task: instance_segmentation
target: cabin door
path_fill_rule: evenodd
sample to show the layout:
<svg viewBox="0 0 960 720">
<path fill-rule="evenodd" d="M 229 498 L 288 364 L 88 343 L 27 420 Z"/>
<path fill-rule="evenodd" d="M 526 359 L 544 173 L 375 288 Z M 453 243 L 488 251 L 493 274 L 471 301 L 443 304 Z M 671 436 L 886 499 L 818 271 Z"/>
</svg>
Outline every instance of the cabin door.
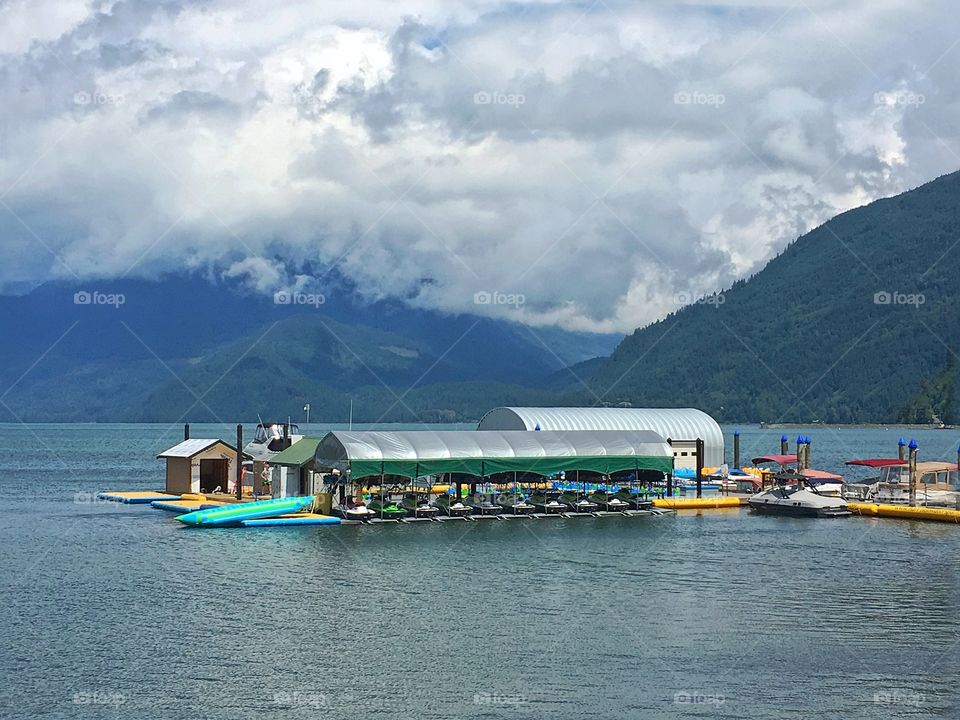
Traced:
<svg viewBox="0 0 960 720">
<path fill-rule="evenodd" d="M 229 461 L 226 459 L 202 459 L 200 462 L 200 493 L 206 493 L 213 492 L 219 487 L 221 492 L 227 492 L 228 483 Z"/>
</svg>

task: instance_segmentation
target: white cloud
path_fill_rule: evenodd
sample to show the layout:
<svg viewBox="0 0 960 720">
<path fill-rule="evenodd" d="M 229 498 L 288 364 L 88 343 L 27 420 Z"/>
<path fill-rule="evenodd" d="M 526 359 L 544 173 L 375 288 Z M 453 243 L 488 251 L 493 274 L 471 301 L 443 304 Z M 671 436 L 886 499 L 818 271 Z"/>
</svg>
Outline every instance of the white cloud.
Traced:
<svg viewBox="0 0 960 720">
<path fill-rule="evenodd" d="M 12 212 L 0 205 L 0 286 L 11 288 L 53 277 L 147 275 L 193 268 L 222 272 L 267 293 L 278 287 L 312 287 L 305 268 L 320 276 L 333 267 L 369 297 L 400 296 L 412 304 L 456 312 L 482 312 L 578 329 L 629 330 L 675 309 L 676 297 L 709 292 L 757 269 L 788 242 L 839 211 L 912 186 L 960 166 L 955 117 L 960 88 L 952 70 L 958 26 L 950 3 L 940 0 L 919 10 L 904 0 L 791 3 L 765 2 L 610 4 L 471 2 L 274 2 L 244 0 L 181 6 L 137 2 L 9 4 L 0 9 L 10 23 L 1 31 L 0 196 Z M 521 293 L 523 307 L 474 305 L 478 291 Z"/>
</svg>

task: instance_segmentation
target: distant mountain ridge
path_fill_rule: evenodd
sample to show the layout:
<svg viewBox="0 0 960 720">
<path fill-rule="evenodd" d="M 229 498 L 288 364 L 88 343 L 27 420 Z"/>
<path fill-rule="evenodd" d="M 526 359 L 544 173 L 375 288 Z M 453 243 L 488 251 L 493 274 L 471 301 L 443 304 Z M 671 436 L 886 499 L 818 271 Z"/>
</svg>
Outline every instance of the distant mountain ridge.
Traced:
<svg viewBox="0 0 960 720">
<path fill-rule="evenodd" d="M 0 419 L 39 421 L 177 421 L 186 411 L 189 420 L 247 420 L 259 414 L 296 417 L 308 401 L 315 420 L 346 419 L 352 399 L 357 420 L 471 419 L 486 407 L 487 397 L 536 397 L 543 379 L 570 363 L 610 352 L 620 337 L 530 328 L 508 321 L 411 309 L 398 302 L 361 303 L 348 290 L 332 293 L 313 304 L 285 303 L 192 275 L 153 281 L 134 280 L 46 284 L 25 295 L 0 297 L 0 334 L 9 341 L 0 346 Z"/>
<path fill-rule="evenodd" d="M 359 303 L 350 291 L 334 293 L 316 306 L 285 304 L 195 277 L 77 284 L 48 284 L 20 297 L 0 297 L 0 409 L 1 419 L 39 421 L 246 421 L 256 416 L 298 416 L 304 403 L 311 403 L 313 420 L 344 421 L 352 400 L 356 421 L 470 421 L 496 405 L 574 405 L 695 406 L 726 422 L 960 422 L 960 397 L 956 391 L 960 360 L 960 173 L 953 173 L 906 193 L 843 213 L 795 241 L 758 273 L 723 292 L 723 302 L 692 304 L 624 338 L 528 327 L 502 320 L 410 309 L 399 302 Z M 109 303 L 110 294 L 123 294 L 120 307 Z"/>
</svg>

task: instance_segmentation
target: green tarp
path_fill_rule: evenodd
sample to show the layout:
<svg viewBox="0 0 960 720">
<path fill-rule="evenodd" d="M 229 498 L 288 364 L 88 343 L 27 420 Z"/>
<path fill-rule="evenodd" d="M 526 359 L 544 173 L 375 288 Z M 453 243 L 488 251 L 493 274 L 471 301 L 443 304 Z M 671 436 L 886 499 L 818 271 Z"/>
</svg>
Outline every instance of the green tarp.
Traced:
<svg viewBox="0 0 960 720">
<path fill-rule="evenodd" d="M 317 446 L 315 464 L 316 470 L 337 469 L 355 479 L 386 474 L 412 478 L 441 473 L 462 473 L 480 477 L 502 472 L 522 472 L 546 475 L 562 471 L 583 470 L 606 474 L 630 470 L 652 470 L 667 473 L 673 468 L 672 450 L 662 437 L 649 431 L 436 431 L 362 432 L 334 431 L 323 438 Z"/>
</svg>

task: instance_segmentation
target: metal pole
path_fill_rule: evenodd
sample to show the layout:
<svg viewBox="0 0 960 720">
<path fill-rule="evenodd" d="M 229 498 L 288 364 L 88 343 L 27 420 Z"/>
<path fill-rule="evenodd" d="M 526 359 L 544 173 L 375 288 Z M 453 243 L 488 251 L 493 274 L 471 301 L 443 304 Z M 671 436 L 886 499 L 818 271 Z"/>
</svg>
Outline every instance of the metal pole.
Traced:
<svg viewBox="0 0 960 720">
<path fill-rule="evenodd" d="M 740 469 L 740 433 L 738 429 L 734 433 L 734 449 L 733 464 L 735 469 Z"/>
<path fill-rule="evenodd" d="M 673 474 L 672 469 L 675 464 L 675 458 L 671 452 L 671 472 L 666 474 L 666 497 L 672 497 L 673 493 Z M 672 447 L 672 439 L 667 437 L 667 444 Z"/>
<path fill-rule="evenodd" d="M 917 463 L 918 443 L 913 439 L 911 439 L 908 446 L 909 450 L 909 505 L 912 507 L 916 505 L 916 477 Z"/>
<path fill-rule="evenodd" d="M 702 438 L 697 438 L 696 443 L 696 496 L 698 499 L 702 497 L 702 475 L 704 464 L 703 456 L 704 454 L 704 442 Z"/>
<path fill-rule="evenodd" d="M 238 423 L 236 427 L 236 450 L 237 454 L 236 459 L 236 498 L 238 501 L 242 500 L 243 456 L 243 425 Z"/>
</svg>

